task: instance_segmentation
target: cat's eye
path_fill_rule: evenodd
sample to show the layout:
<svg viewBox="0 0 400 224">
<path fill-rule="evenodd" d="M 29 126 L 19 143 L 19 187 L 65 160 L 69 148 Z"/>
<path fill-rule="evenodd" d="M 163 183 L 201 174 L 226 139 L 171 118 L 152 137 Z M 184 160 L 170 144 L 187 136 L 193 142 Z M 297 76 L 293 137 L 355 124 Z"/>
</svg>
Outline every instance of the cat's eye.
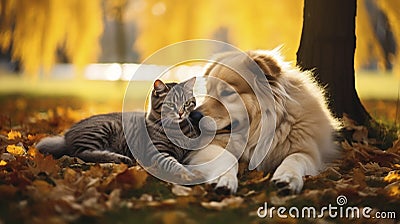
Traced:
<svg viewBox="0 0 400 224">
<path fill-rule="evenodd" d="M 175 108 L 175 104 L 170 102 L 165 102 L 164 104 L 169 107 L 174 108 Z"/>
<path fill-rule="evenodd" d="M 219 94 L 223 97 L 224 97 L 232 95 L 236 92 L 235 91 L 225 90 L 224 90 Z"/>
</svg>

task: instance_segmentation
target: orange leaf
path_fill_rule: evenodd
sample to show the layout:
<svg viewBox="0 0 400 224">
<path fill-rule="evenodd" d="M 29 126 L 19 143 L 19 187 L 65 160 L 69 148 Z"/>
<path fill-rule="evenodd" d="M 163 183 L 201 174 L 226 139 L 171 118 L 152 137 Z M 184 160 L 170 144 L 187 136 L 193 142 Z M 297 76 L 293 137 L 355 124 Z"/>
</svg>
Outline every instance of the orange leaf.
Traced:
<svg viewBox="0 0 400 224">
<path fill-rule="evenodd" d="M 390 184 L 387 186 L 385 188 L 389 195 L 394 197 L 396 196 L 400 196 L 400 182 L 396 182 L 391 184 Z"/>
<path fill-rule="evenodd" d="M 35 175 L 41 172 L 44 172 L 50 175 L 55 174 L 57 174 L 60 169 L 60 168 L 58 165 L 56 160 L 50 155 L 46 156 L 46 157 L 42 154 L 41 153 L 37 153 L 35 157 L 32 158 L 32 160 L 34 163 L 34 164 L 30 166 L 31 170 Z"/>
<path fill-rule="evenodd" d="M 35 157 L 36 155 L 37 153 L 38 155 L 38 150 L 34 147 L 31 146 L 31 148 L 30 146 L 27 152 L 29 156 Z"/>
<path fill-rule="evenodd" d="M 136 189 L 141 188 L 144 184 L 147 178 L 148 174 L 144 170 L 139 167 L 129 167 L 131 168 L 125 170 L 124 172 L 120 173 L 116 176 L 116 180 L 118 184 L 121 184 L 127 186 L 125 187 L 130 187 Z"/>
</svg>

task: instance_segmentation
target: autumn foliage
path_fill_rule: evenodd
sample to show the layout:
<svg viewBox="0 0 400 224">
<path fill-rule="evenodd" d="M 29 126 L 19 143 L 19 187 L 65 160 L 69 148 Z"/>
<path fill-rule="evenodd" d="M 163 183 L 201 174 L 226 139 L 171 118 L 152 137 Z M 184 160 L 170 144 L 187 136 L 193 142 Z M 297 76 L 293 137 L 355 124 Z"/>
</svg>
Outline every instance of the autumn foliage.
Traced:
<svg viewBox="0 0 400 224">
<path fill-rule="evenodd" d="M 272 174 L 246 170 L 246 164 L 241 164 L 240 169 L 238 194 L 234 195 L 220 195 L 214 192 L 212 186 L 203 184 L 194 186 L 182 186 L 170 184 L 153 177 L 139 166 L 128 167 L 124 164 L 102 164 L 86 163 L 78 159 L 65 156 L 57 160 L 39 153 L 35 148 L 35 144 L 45 136 L 61 133 L 78 120 L 86 116 L 82 109 L 72 109 L 67 106 L 60 105 L 44 112 L 33 108 L 29 111 L 21 112 L 25 116 L 15 119 L 19 116 L 11 111 L 3 110 L 0 115 L 1 122 L 0 139 L 0 221 L 6 223 L 24 222 L 35 223 L 44 222 L 49 223 L 85 222 L 108 223 L 117 221 L 126 222 L 167 223 L 242 223 L 271 221 L 259 218 L 255 211 L 266 202 L 272 206 L 313 206 L 317 208 L 336 203 L 336 198 L 340 195 L 345 195 L 348 200 L 348 206 L 373 207 L 373 212 L 382 211 L 395 211 L 399 216 L 400 198 L 400 140 L 395 141 L 391 147 L 384 151 L 374 146 L 378 140 L 368 138 L 368 132 L 365 127 L 356 125 L 352 120 L 345 119 L 346 132 L 351 137 L 351 141 L 342 140 L 338 142 L 344 156 L 318 175 L 305 177 L 305 185 L 303 191 L 298 195 L 280 196 L 269 181 Z M 282 220 L 275 216 L 272 221 L 296 223 L 300 220 L 290 219 Z M 352 220 L 340 219 L 344 224 L 356 221 L 362 223 L 368 220 Z"/>
<path fill-rule="evenodd" d="M 78 0 L 60 1 L 45 0 L 39 1 L 20 0 L 18 1 L 12 0 L 10 1 L 0 1 L 0 50 L 12 49 L 12 55 L 14 60 L 20 60 L 27 73 L 33 75 L 38 73 L 41 68 L 48 72 L 52 65 L 57 62 L 57 56 L 60 49 L 63 49 L 67 56 L 75 65 L 82 66 L 95 61 L 100 52 L 100 45 L 99 41 L 103 30 L 101 1 L 95 0 L 90 0 L 82 1 Z"/>
</svg>

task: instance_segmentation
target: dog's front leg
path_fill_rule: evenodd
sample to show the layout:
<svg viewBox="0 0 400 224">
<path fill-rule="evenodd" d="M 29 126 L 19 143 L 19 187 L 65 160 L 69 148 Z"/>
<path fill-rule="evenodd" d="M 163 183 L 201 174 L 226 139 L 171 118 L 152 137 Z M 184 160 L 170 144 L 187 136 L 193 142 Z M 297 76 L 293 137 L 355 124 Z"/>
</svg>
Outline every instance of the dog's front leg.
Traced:
<svg viewBox="0 0 400 224">
<path fill-rule="evenodd" d="M 209 184 L 216 184 L 215 189 L 219 193 L 235 193 L 237 189 L 238 185 L 237 172 L 238 174 L 238 162 L 237 158 L 228 151 L 221 147 L 217 145 L 213 145 L 211 144 L 204 148 L 196 151 L 191 152 L 187 158 L 184 162 L 192 166 L 190 169 L 198 171 L 202 174 Z"/>
<path fill-rule="evenodd" d="M 303 184 L 303 176 L 308 175 L 316 175 L 318 171 L 318 164 L 316 160 L 311 156 L 306 153 L 302 152 L 297 152 L 299 153 L 294 153 L 287 156 L 278 167 L 275 172 L 271 180 L 278 188 L 278 193 L 282 195 L 286 195 L 294 193 L 298 193 L 302 190 Z"/>
</svg>

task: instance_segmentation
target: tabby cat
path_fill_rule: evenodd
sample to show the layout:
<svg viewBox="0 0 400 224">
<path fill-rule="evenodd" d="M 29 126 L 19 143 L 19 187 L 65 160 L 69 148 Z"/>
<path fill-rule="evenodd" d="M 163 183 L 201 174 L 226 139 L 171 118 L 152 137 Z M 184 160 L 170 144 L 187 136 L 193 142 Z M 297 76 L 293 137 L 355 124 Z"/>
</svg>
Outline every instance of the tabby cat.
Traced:
<svg viewBox="0 0 400 224">
<path fill-rule="evenodd" d="M 167 135 L 170 131 L 182 133 L 189 138 L 196 138 L 199 134 L 199 129 L 191 121 L 189 116 L 190 112 L 194 110 L 196 103 L 193 93 L 193 89 L 195 82 L 195 77 L 184 82 L 178 83 L 164 83 L 160 80 L 155 81 L 153 87 L 149 112 L 136 112 L 114 113 L 95 115 L 82 120 L 75 124 L 62 136 L 47 137 L 39 142 L 36 146 L 41 153 L 53 155 L 56 158 L 66 155 L 77 157 L 87 162 L 104 162 L 125 163 L 133 166 L 135 159 L 128 146 L 140 149 L 147 159 L 148 163 L 143 165 L 150 166 L 156 163 L 161 165 L 166 170 L 172 172 L 178 172 L 186 168 L 180 164 L 184 158 L 188 150 L 179 146 L 169 139 Z M 147 153 L 147 149 L 152 146 L 151 142 L 160 153 Z M 148 142 L 146 137 L 143 133 L 145 127 L 149 137 Z"/>
</svg>

